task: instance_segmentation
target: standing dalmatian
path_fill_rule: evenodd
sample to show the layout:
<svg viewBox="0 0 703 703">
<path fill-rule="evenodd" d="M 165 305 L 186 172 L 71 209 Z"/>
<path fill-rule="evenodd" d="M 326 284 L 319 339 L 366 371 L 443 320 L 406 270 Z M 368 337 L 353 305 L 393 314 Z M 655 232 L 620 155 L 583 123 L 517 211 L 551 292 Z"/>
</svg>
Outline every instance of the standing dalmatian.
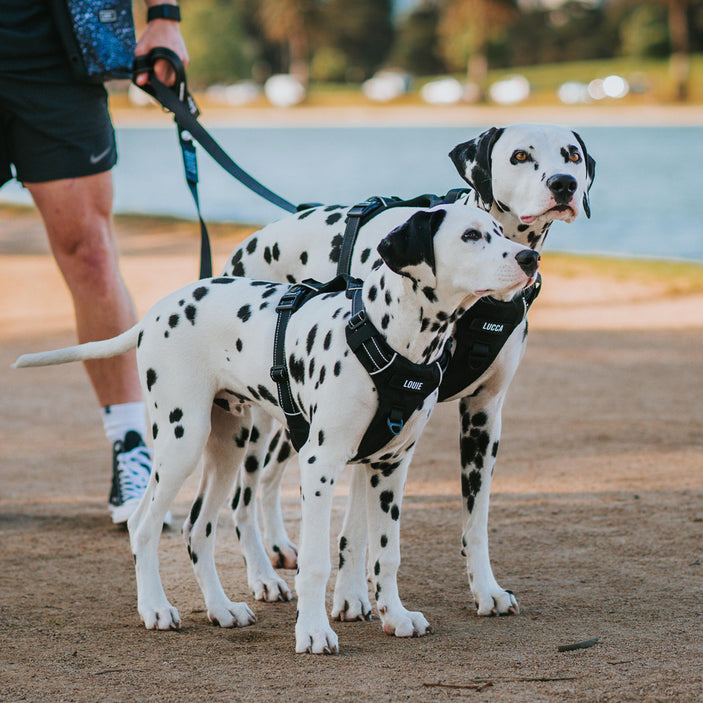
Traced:
<svg viewBox="0 0 703 703">
<path fill-rule="evenodd" d="M 473 189 L 462 201 L 487 211 L 501 223 L 506 237 L 540 252 L 553 220 L 572 222 L 582 209 L 590 217 L 589 194 L 596 165 L 578 133 L 553 125 L 519 124 L 501 128 L 492 128 L 451 150 L 450 156 L 460 175 Z M 527 330 L 527 318 L 518 324 L 491 365 L 479 378 L 458 387 L 445 400 L 459 400 L 461 477 L 463 517 L 462 553 L 465 557 L 469 584 L 479 615 L 512 614 L 519 612 L 516 597 L 497 583 L 491 567 L 488 542 L 489 491 L 501 433 L 501 412 L 506 393 L 524 352 Z M 290 590 L 272 566 L 295 568 L 297 550 L 285 531 L 280 506 L 280 479 L 292 449 L 280 430 L 272 432 L 269 419 L 255 411 L 248 455 L 232 505 L 241 547 L 246 560 L 249 586 L 258 600 L 290 599 Z M 321 205 L 284 218 L 253 234 L 233 252 L 224 274 L 255 276 L 291 282 L 311 277 L 324 281 L 334 275 L 340 257 L 348 207 Z M 347 516 L 339 541 L 340 568 L 332 614 L 341 619 L 362 619 L 370 613 L 362 556 L 367 537 L 363 514 L 364 478 L 354 476 Z M 404 220 L 413 210 L 402 206 L 382 211 L 360 229 L 351 260 L 351 274 L 365 279 L 379 262 L 374 250 L 383 235 Z M 260 473 L 262 482 L 263 539 L 256 518 L 256 496 Z"/>
<path fill-rule="evenodd" d="M 421 636 L 430 630 L 423 613 L 406 610 L 398 595 L 399 527 L 405 478 L 415 445 L 436 403 L 443 372 L 449 364 L 455 322 L 482 297 L 489 295 L 505 301 L 536 281 L 539 254 L 502 236 L 500 225 L 482 210 L 455 204 L 417 211 L 376 245 L 382 262 L 363 280 L 338 277 L 324 286 L 307 282 L 298 286 L 234 277 L 206 279 L 182 288 L 156 304 L 136 326 L 116 338 L 19 358 L 15 366 L 33 366 L 115 356 L 136 347 L 141 380 L 152 426 L 155 466 L 143 498 L 128 523 L 136 574 L 139 613 L 148 629 L 179 629 L 181 617 L 166 597 L 159 573 L 158 545 L 164 517 L 186 478 L 201 464 L 201 484 L 184 530 L 195 575 L 204 595 L 210 620 L 224 627 L 246 626 L 255 620 L 246 604 L 230 602 L 221 586 L 215 566 L 214 547 L 218 513 L 230 493 L 252 432 L 251 409 L 257 407 L 288 426 L 299 450 L 301 469 L 301 546 L 296 584 L 299 610 L 295 628 L 296 652 L 337 653 L 339 643 L 326 614 L 325 596 L 330 570 L 330 521 L 335 484 L 347 463 L 363 461 L 369 485 L 367 507 L 375 597 L 384 632 L 400 637 Z"/>
</svg>

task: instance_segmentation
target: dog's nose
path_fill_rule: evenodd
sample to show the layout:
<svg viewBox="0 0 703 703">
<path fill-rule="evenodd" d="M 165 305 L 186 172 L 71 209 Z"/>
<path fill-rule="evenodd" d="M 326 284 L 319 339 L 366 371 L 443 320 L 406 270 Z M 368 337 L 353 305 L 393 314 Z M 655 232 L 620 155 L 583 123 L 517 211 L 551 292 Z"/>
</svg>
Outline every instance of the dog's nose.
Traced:
<svg viewBox="0 0 703 703">
<path fill-rule="evenodd" d="M 552 193 L 555 199 L 558 204 L 564 204 L 568 203 L 576 190 L 578 186 L 576 179 L 572 176 L 567 174 L 558 174 L 551 177 L 547 180 L 547 186 Z"/>
<path fill-rule="evenodd" d="M 539 253 L 530 249 L 526 249 L 521 251 L 516 255 L 516 259 L 520 267 L 528 276 L 532 277 L 537 270 L 540 257 Z"/>
</svg>

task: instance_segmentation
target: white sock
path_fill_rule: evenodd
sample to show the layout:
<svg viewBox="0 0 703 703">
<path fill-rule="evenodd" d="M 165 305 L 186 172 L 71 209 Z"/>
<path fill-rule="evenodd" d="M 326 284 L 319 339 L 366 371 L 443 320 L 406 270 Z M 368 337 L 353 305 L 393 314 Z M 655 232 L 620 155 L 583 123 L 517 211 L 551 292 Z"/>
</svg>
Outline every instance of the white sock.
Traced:
<svg viewBox="0 0 703 703">
<path fill-rule="evenodd" d="M 133 430 L 139 433 L 146 442 L 147 437 L 146 432 L 146 411 L 144 402 L 140 401 L 108 406 L 102 409 L 102 415 L 105 433 L 110 443 L 114 444 L 115 441 L 123 440 L 128 431 Z"/>
</svg>

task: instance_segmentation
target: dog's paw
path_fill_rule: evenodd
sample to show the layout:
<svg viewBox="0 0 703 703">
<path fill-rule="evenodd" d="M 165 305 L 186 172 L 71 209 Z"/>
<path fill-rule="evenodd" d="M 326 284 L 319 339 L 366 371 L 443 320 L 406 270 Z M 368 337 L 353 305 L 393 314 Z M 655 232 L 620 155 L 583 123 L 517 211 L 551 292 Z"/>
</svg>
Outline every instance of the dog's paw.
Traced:
<svg viewBox="0 0 703 703">
<path fill-rule="evenodd" d="M 372 616 L 372 607 L 367 593 L 357 597 L 351 597 L 343 598 L 335 593 L 331 617 L 340 621 L 351 621 L 370 620 Z"/>
<path fill-rule="evenodd" d="M 296 653 L 327 654 L 337 654 L 339 650 L 337 636 L 328 624 L 310 628 L 303 625 L 299 621 L 296 625 L 295 631 L 296 635 Z"/>
<path fill-rule="evenodd" d="M 422 613 L 400 609 L 392 613 L 388 610 L 381 608 L 380 611 L 384 631 L 386 634 L 398 637 L 420 637 L 431 633 L 432 629 Z"/>
<path fill-rule="evenodd" d="M 207 614 L 209 620 L 215 625 L 224 628 L 244 627 L 256 623 L 256 617 L 249 607 L 244 602 L 236 602 L 228 601 L 220 605 L 209 607 Z"/>
<path fill-rule="evenodd" d="M 291 591 L 285 581 L 274 574 L 272 577 L 266 578 L 261 577 L 253 581 L 250 585 L 256 600 L 268 602 L 290 601 L 292 597 Z"/>
<path fill-rule="evenodd" d="M 496 588 L 481 593 L 474 591 L 473 595 L 477 610 L 477 615 L 482 616 L 513 615 L 519 614 L 519 607 L 514 594 L 510 591 L 502 589 L 496 584 Z"/>
<path fill-rule="evenodd" d="M 296 569 L 298 564 L 298 553 L 296 545 L 287 540 L 272 545 L 267 551 L 270 561 L 274 568 L 283 569 Z"/>
<path fill-rule="evenodd" d="M 177 609 L 172 606 L 167 602 L 157 607 L 150 607 L 140 606 L 138 609 L 139 614 L 147 630 L 178 630 L 181 626 L 181 621 Z"/>
</svg>

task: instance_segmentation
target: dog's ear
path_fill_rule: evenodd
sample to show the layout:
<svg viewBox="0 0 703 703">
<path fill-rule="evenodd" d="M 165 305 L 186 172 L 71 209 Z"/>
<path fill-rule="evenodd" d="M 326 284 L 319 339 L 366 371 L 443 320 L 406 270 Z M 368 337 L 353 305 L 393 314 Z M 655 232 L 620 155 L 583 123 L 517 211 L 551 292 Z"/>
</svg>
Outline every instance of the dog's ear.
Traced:
<svg viewBox="0 0 703 703">
<path fill-rule="evenodd" d="M 575 132 L 573 133 L 580 145 L 584 158 L 586 167 L 587 179 L 587 183 L 583 198 L 583 204 L 584 212 L 589 219 L 591 215 L 589 193 L 595 176 L 595 168 L 596 162 L 588 153 L 584 142 L 579 134 Z"/>
<path fill-rule="evenodd" d="M 390 269 L 397 273 L 418 281 L 422 279 L 423 284 L 434 287 L 436 280 L 435 262 L 433 240 L 434 236 L 444 220 L 447 211 L 441 209 L 436 210 L 422 210 L 414 214 L 404 223 L 395 229 L 382 239 L 377 248 L 382 259 Z"/>
<path fill-rule="evenodd" d="M 491 164 L 493 147 L 505 129 L 492 127 L 474 139 L 456 146 L 449 154 L 459 173 L 476 192 L 486 206 L 490 207 L 494 200 L 492 186 L 492 169 Z"/>
</svg>

